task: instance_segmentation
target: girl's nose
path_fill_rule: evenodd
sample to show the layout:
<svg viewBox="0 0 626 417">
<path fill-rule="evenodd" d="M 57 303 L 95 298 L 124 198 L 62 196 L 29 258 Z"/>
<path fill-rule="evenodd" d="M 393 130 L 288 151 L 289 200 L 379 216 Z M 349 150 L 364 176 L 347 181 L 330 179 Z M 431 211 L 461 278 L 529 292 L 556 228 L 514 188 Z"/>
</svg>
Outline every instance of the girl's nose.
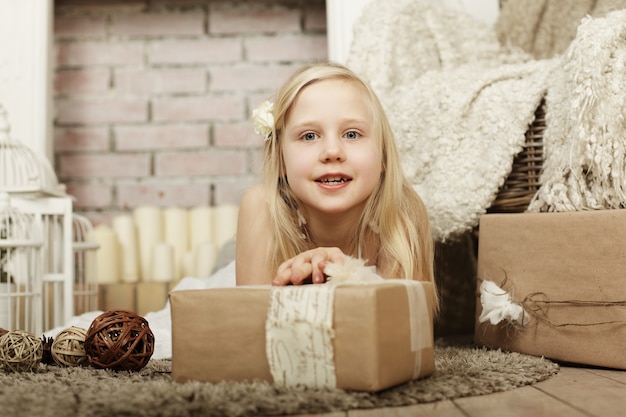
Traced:
<svg viewBox="0 0 626 417">
<path fill-rule="evenodd" d="M 325 138 L 322 142 L 322 148 L 320 156 L 320 159 L 324 162 L 341 161 L 345 160 L 346 155 L 345 152 L 344 145 L 340 138 Z"/>
</svg>

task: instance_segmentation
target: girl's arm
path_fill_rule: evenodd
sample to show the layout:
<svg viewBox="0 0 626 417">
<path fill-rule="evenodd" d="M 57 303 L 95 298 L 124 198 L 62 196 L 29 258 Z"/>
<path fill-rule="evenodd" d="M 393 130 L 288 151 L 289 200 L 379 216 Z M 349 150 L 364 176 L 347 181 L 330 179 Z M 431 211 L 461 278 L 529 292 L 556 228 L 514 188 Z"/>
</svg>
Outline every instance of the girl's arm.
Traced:
<svg viewBox="0 0 626 417">
<path fill-rule="evenodd" d="M 274 277 L 269 275 L 268 266 L 270 261 L 268 243 L 270 232 L 269 214 L 263 184 L 257 184 L 249 189 L 244 195 L 241 202 L 239 211 L 236 242 L 236 285 L 251 285 L 256 284 L 269 285 Z"/>
</svg>

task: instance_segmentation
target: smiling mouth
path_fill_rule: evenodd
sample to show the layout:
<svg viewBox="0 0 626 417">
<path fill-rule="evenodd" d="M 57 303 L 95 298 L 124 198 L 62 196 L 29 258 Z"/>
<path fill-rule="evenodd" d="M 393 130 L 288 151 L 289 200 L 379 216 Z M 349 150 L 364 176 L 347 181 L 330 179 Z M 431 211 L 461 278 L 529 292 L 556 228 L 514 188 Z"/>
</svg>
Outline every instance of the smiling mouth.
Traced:
<svg viewBox="0 0 626 417">
<path fill-rule="evenodd" d="M 316 180 L 316 182 L 328 185 L 342 184 L 351 181 L 351 178 L 337 177 L 326 177 L 328 178 L 323 178 Z"/>
</svg>

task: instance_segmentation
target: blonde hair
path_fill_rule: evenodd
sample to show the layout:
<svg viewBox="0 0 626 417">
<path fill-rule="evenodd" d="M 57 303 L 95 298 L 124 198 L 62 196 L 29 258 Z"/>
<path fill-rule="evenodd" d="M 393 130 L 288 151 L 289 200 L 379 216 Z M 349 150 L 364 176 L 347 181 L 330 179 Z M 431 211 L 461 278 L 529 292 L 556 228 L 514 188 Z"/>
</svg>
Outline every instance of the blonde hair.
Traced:
<svg viewBox="0 0 626 417">
<path fill-rule="evenodd" d="M 311 243 L 306 238 L 306 232 L 298 213 L 298 201 L 292 192 L 286 180 L 285 167 L 281 144 L 282 133 L 288 112 L 302 89 L 316 82 L 331 79 L 340 79 L 352 82 L 359 86 L 369 99 L 373 123 L 372 129 L 375 136 L 380 137 L 379 145 L 382 157 L 382 172 L 379 183 L 368 199 L 355 233 L 356 243 L 364 242 L 367 233 L 379 234 L 379 257 L 391 265 L 390 275 L 394 277 L 423 280 L 433 282 L 433 243 L 426 208 L 403 174 L 393 132 L 379 99 L 370 87 L 352 71 L 340 64 L 326 63 L 302 68 L 293 74 L 276 93 L 273 111 L 275 126 L 270 139 L 266 143 L 264 151 L 264 174 L 269 196 L 270 215 L 273 228 L 270 245 L 272 249 L 271 270 L 272 275 L 282 262 L 310 248 Z"/>
</svg>

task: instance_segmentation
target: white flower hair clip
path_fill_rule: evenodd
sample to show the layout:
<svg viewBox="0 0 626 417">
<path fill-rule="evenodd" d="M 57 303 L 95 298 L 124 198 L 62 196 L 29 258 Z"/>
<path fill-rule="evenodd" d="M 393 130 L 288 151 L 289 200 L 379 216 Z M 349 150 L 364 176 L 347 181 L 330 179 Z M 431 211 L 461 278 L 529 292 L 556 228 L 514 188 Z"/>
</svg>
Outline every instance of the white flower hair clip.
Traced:
<svg viewBox="0 0 626 417">
<path fill-rule="evenodd" d="M 271 101 L 263 101 L 257 108 L 253 110 L 252 116 L 254 121 L 255 133 L 259 134 L 263 136 L 265 141 L 270 140 L 274 130 L 274 124 L 275 122 L 273 113 L 274 105 Z"/>
</svg>

